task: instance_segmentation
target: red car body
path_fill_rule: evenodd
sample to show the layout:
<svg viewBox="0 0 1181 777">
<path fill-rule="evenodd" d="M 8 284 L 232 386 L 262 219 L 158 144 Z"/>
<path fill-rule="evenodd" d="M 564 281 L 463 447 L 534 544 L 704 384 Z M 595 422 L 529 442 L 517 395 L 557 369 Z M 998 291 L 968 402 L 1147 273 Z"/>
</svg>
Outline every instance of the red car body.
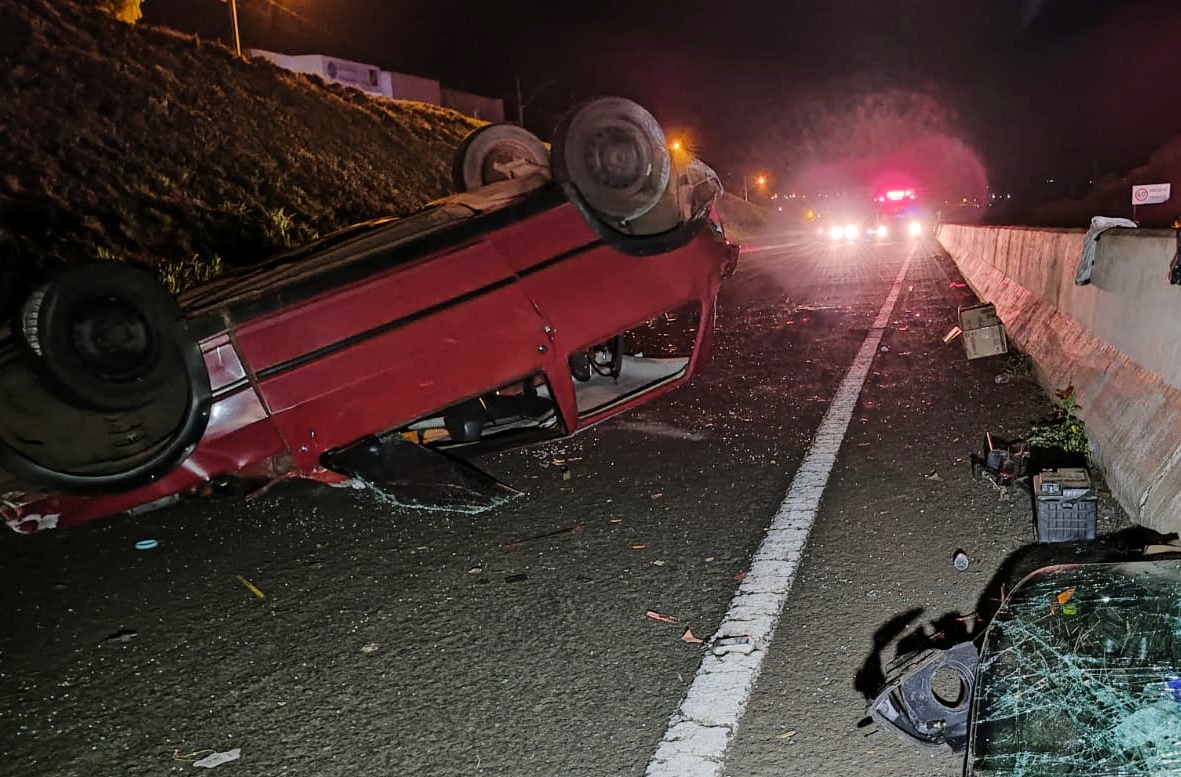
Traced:
<svg viewBox="0 0 1181 777">
<path fill-rule="evenodd" d="M 369 222 L 218 280 L 180 297 L 184 327 L 198 345 L 208 379 L 208 395 L 191 400 L 189 438 L 133 480 L 87 484 L 86 467 L 76 467 L 61 488 L 30 464 L 18 438 L 0 429 L 0 510 L 9 526 L 22 532 L 80 524 L 101 517 L 156 506 L 230 478 L 260 486 L 295 477 L 338 483 L 348 477 L 325 466 L 325 455 L 373 435 L 423 436 L 453 409 L 522 383 L 554 409 L 526 424 L 526 431 L 554 436 L 572 434 L 681 385 L 699 368 L 709 354 L 719 281 L 734 269 L 738 251 L 705 219 L 669 250 L 623 252 L 558 185 L 545 180 L 519 178 L 444 199 L 412 217 Z M 633 392 L 619 389 L 624 375 L 582 383 L 572 377 L 571 358 L 657 317 L 686 309 L 696 312 L 690 354 L 673 361 L 619 353 L 624 370 L 634 366 L 641 375 Z M 0 372 L 20 362 L 20 349 L 13 335 L 0 343 Z M 592 383 L 601 394 L 596 400 L 584 397 Z M 137 411 L 122 413 L 131 429 Z"/>
</svg>

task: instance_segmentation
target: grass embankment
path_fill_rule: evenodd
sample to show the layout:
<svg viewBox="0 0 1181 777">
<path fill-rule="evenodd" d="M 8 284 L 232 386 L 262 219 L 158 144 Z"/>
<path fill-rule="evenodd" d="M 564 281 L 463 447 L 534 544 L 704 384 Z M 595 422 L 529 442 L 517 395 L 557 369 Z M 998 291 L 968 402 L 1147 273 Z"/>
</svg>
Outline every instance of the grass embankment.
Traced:
<svg viewBox="0 0 1181 777">
<path fill-rule="evenodd" d="M 144 25 L 130 26 L 68 0 L 0 0 L 0 175 L 0 299 L 19 279 L 56 265 L 94 259 L 114 259 L 154 266 L 174 291 L 216 273 L 223 264 L 245 263 L 348 224 L 382 215 L 406 213 L 450 191 L 450 163 L 455 146 L 479 122 L 449 110 L 425 104 L 377 99 L 258 61 L 242 62 L 222 45 Z"/>
</svg>

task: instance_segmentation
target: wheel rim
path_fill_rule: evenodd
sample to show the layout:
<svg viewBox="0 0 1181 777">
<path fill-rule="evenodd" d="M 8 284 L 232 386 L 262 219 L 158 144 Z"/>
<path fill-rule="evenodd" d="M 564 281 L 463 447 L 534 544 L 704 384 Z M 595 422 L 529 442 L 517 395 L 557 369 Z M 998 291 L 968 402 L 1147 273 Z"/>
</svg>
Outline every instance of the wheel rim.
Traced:
<svg viewBox="0 0 1181 777">
<path fill-rule="evenodd" d="M 652 209 L 663 197 L 669 185 L 671 169 L 671 159 L 662 130 L 652 115 L 634 102 L 620 98 L 605 98 L 590 101 L 577 108 L 564 119 L 555 136 L 555 172 L 561 181 L 571 183 L 585 202 L 600 218 L 620 224 L 639 218 Z"/>
<path fill-rule="evenodd" d="M 105 380 L 126 381 L 142 376 L 151 365 L 155 342 L 150 325 L 138 309 L 124 301 L 113 297 L 91 299 L 79 307 L 77 318 L 70 322 L 71 347 L 81 364 L 92 374 Z"/>
</svg>

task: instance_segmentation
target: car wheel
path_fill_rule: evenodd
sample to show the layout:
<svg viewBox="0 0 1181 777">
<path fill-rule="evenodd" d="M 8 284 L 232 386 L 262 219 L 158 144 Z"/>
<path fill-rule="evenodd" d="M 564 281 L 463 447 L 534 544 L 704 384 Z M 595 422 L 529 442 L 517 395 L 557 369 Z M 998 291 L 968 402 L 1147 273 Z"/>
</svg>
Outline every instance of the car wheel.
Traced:
<svg viewBox="0 0 1181 777">
<path fill-rule="evenodd" d="M 181 336 L 181 312 L 169 294 L 148 271 L 117 262 L 102 262 L 70 268 L 33 291 L 20 307 L 15 328 L 36 373 L 64 400 L 98 411 L 117 411 L 143 407 L 153 402 L 162 386 L 176 375 L 203 366 L 197 345 Z M 197 351 L 196 360 L 187 351 Z"/>
<path fill-rule="evenodd" d="M 645 215 L 661 200 L 669 186 L 671 159 L 663 131 L 653 116 L 638 104 L 623 98 L 596 98 L 583 103 L 564 116 L 555 133 L 552 156 L 555 179 L 574 187 L 581 198 L 598 217 L 612 224 L 625 223 Z"/>
<path fill-rule="evenodd" d="M 480 128 L 469 134 L 460 145 L 453 159 L 452 172 L 453 185 L 458 192 L 470 191 L 497 181 L 523 177 L 528 174 L 549 171 L 549 153 L 541 140 L 523 128 L 513 124 L 492 124 Z"/>
</svg>

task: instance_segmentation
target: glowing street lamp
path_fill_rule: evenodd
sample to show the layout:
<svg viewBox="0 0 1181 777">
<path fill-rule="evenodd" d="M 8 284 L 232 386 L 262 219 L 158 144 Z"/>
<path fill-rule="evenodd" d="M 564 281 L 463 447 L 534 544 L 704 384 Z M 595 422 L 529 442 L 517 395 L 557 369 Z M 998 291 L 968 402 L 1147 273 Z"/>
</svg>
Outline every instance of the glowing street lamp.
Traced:
<svg viewBox="0 0 1181 777">
<path fill-rule="evenodd" d="M 754 179 L 755 184 L 759 187 L 765 186 L 767 182 L 767 176 L 764 174 L 757 174 Z M 744 175 L 743 177 L 744 193 L 744 200 L 749 202 L 748 176 Z"/>
</svg>

